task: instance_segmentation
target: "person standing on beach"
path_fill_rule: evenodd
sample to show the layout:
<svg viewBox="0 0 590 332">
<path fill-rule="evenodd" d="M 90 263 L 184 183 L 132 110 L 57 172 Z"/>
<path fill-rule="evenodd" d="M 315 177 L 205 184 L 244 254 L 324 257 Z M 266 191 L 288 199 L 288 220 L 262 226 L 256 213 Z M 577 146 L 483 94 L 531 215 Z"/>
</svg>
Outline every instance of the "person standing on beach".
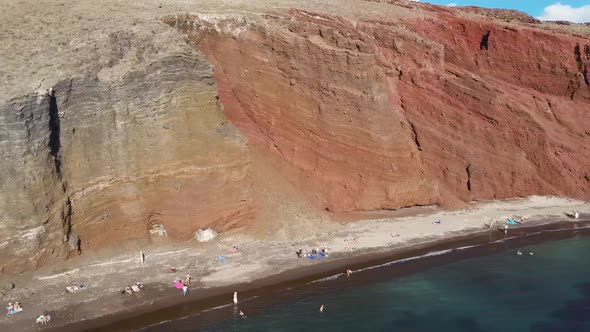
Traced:
<svg viewBox="0 0 590 332">
<path fill-rule="evenodd" d="M 182 289 L 183 292 L 183 296 L 187 296 L 189 294 L 189 290 L 187 285 L 184 285 Z"/>
<path fill-rule="evenodd" d="M 504 227 L 504 233 L 507 234 L 508 230 L 508 224 L 505 224 Z"/>
<path fill-rule="evenodd" d="M 190 286 L 190 281 L 191 283 L 192 277 L 189 275 L 191 274 L 187 274 L 185 278 L 185 284 L 188 286 Z"/>
<path fill-rule="evenodd" d="M 233 301 L 234 305 L 237 305 L 238 303 L 237 292 L 234 292 L 233 297 Z"/>
</svg>

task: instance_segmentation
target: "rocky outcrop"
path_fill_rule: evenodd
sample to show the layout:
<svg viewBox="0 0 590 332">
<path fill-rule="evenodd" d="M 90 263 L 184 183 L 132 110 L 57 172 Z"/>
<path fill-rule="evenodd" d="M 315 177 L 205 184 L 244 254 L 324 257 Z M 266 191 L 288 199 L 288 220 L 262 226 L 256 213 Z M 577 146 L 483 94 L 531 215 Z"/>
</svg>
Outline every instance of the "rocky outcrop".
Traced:
<svg viewBox="0 0 590 332">
<path fill-rule="evenodd" d="M 588 38 L 539 29 L 518 15 L 515 23 L 505 23 L 513 12 L 497 16 L 486 10 L 483 19 L 466 18 L 453 9 L 442 9 L 433 16 L 387 20 L 354 20 L 295 10 L 284 16 L 267 16 L 259 19 L 231 16 L 176 15 L 164 21 L 185 33 L 197 48 L 206 53 L 213 64 L 226 114 L 244 133 L 251 143 L 279 156 L 297 170 L 285 175 L 322 207 L 330 211 L 387 209 L 426 204 L 457 206 L 462 202 L 540 194 L 555 194 L 589 198 L 587 176 L 590 159 L 588 128 L 589 124 L 590 87 L 584 82 L 584 61 L 581 50 L 590 43 Z"/>
<path fill-rule="evenodd" d="M 248 175 L 249 158 L 246 140 L 223 115 L 210 65 L 197 53 L 185 47 L 185 52 L 153 62 L 142 70 L 132 70 L 113 82 L 102 77 L 109 68 L 101 70 L 98 76 L 62 81 L 49 90 L 9 101 L 0 108 L 0 154 L 2 158 L 3 180 L 0 184 L 0 218 L 1 222 L 0 254 L 4 271 L 17 271 L 88 250 L 119 246 L 132 240 L 147 240 L 153 224 L 162 224 L 169 239 L 190 240 L 198 229 L 210 227 L 222 231 L 251 220 L 253 212 Z M 118 36 L 129 41 L 134 36 Z"/>
</svg>

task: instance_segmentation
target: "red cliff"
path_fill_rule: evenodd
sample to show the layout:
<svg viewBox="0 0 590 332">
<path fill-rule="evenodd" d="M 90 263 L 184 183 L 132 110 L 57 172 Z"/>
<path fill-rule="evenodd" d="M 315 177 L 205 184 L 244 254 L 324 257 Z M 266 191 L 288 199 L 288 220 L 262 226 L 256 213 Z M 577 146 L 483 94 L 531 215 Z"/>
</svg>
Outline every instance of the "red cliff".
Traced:
<svg viewBox="0 0 590 332">
<path fill-rule="evenodd" d="M 215 76 L 226 115 L 247 137 L 252 145 L 277 156 L 286 164 L 284 175 L 321 207 L 331 211 L 386 209 L 429 204 L 459 206 L 462 202 L 543 194 L 556 194 L 588 199 L 590 194 L 590 94 L 588 67 L 590 63 L 590 41 L 587 36 L 546 26 L 523 14 L 507 11 L 445 8 L 405 3 L 423 14 L 399 18 L 352 19 L 296 10 L 257 19 L 229 16 L 215 18 L 186 15 L 165 18 L 166 22 L 186 33 L 195 47 L 204 52 L 215 66 Z"/>
<path fill-rule="evenodd" d="M 549 193 L 590 200 L 590 25 L 541 22 L 520 12 L 469 7 L 443 7 L 402 0 L 251 0 L 166 0 L 161 3 L 81 0 L 73 4 L 52 0 L 24 5 L 18 0 L 4 0 L 0 12 L 0 26 L 6 33 L 0 50 L 0 273 L 20 272 L 103 249 L 125 250 L 168 241 L 191 241 L 198 229 L 211 228 L 220 232 L 237 228 L 289 238 L 307 223 L 328 219 L 323 211 L 342 212 L 389 209 L 436 204 L 449 208 L 465 206 L 465 202 Z"/>
</svg>

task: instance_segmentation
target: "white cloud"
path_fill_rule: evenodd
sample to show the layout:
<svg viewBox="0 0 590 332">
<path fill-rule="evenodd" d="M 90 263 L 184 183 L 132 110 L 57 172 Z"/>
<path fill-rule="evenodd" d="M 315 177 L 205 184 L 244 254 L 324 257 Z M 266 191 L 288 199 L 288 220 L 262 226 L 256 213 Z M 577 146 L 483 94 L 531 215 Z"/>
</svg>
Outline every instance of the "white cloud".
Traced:
<svg viewBox="0 0 590 332">
<path fill-rule="evenodd" d="M 458 6 L 458 4 L 453 2 L 454 3 L 450 3 L 445 6 L 454 7 Z"/>
<path fill-rule="evenodd" d="M 559 2 L 545 8 L 543 14 L 537 19 L 543 20 L 547 20 L 554 21 L 561 20 L 575 22 L 577 23 L 590 22 L 590 5 L 586 5 L 579 7 L 573 7 L 569 5 L 563 5 Z"/>
</svg>

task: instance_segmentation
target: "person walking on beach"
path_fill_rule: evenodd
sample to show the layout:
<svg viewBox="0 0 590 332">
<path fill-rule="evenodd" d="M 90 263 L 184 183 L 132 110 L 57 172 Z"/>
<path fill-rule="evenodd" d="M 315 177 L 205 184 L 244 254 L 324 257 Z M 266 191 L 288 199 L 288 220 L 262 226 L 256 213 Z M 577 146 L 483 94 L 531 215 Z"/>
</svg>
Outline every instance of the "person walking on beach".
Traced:
<svg viewBox="0 0 590 332">
<path fill-rule="evenodd" d="M 507 234 L 508 230 L 508 224 L 505 224 L 504 227 L 504 233 Z"/>
<path fill-rule="evenodd" d="M 234 292 L 233 297 L 233 301 L 234 305 L 237 305 L 238 303 L 237 292 Z"/>
<path fill-rule="evenodd" d="M 189 294 L 189 290 L 187 285 L 184 285 L 182 289 L 183 292 L 183 296 L 187 296 Z"/>
</svg>

